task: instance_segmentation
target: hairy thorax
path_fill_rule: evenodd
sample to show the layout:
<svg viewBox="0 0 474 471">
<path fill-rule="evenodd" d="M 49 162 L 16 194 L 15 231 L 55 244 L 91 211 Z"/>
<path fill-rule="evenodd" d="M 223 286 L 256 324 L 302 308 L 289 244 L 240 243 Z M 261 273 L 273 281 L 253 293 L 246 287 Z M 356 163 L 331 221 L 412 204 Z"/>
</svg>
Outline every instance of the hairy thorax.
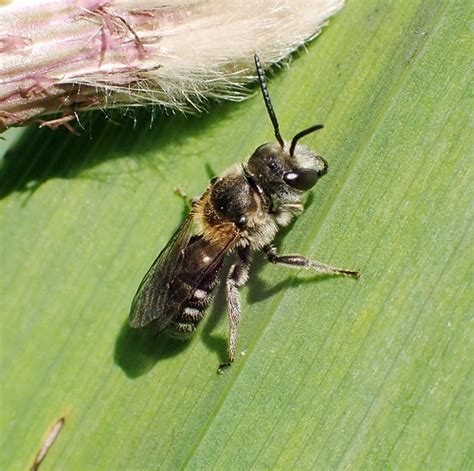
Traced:
<svg viewBox="0 0 474 471">
<path fill-rule="evenodd" d="M 215 242 L 222 242 L 223 239 L 227 240 L 234 239 L 233 248 L 240 246 L 249 246 L 253 249 L 259 249 L 273 240 L 278 230 L 278 225 L 274 216 L 270 214 L 268 205 L 248 180 L 244 174 L 241 166 L 233 166 L 224 174 L 213 181 L 203 196 L 193 207 L 194 220 L 199 232 L 205 239 Z"/>
</svg>

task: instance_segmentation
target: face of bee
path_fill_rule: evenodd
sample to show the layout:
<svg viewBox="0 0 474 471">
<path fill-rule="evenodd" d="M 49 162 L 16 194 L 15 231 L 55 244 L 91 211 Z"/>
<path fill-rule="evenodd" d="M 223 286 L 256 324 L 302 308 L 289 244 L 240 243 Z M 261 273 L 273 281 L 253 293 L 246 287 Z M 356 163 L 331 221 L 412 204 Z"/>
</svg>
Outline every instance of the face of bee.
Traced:
<svg viewBox="0 0 474 471">
<path fill-rule="evenodd" d="M 289 144 L 285 143 L 283 149 L 278 142 L 265 144 L 257 148 L 249 160 L 248 167 L 266 193 L 285 204 L 298 201 L 302 193 L 312 188 L 321 176 L 326 174 L 328 170 L 328 164 L 324 159 L 305 146 L 297 144 L 291 156 L 289 152 Z"/>
</svg>

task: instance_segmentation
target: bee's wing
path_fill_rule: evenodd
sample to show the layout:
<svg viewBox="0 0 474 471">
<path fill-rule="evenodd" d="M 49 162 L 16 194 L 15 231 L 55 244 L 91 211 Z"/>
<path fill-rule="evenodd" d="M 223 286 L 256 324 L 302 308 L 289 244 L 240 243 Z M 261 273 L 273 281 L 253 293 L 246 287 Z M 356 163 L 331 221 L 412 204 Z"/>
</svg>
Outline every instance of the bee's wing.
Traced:
<svg viewBox="0 0 474 471">
<path fill-rule="evenodd" d="M 193 233 L 192 215 L 189 215 L 175 233 L 163 250 L 158 256 L 146 274 L 141 283 L 133 300 L 129 317 L 129 324 L 133 327 L 142 327 L 159 318 L 159 324 L 164 326 L 168 323 L 174 313 L 168 313 L 166 308 L 168 293 L 168 287 L 182 267 L 184 256 L 184 251 Z"/>
</svg>

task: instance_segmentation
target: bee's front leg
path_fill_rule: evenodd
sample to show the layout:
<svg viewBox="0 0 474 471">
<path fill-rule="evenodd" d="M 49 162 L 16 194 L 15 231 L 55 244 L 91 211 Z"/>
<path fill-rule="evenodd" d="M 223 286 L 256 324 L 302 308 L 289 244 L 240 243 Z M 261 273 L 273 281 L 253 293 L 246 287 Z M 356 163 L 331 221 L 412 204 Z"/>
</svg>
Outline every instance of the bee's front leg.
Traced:
<svg viewBox="0 0 474 471">
<path fill-rule="evenodd" d="M 198 198 L 193 198 L 189 197 L 185 191 L 179 186 L 175 188 L 174 193 L 182 199 L 188 211 L 192 210 L 192 209 L 198 200 Z"/>
<path fill-rule="evenodd" d="M 272 263 L 277 264 L 281 264 L 295 268 L 302 268 L 314 270 L 317 274 L 342 275 L 355 278 L 359 278 L 361 274 L 360 272 L 334 267 L 321 262 L 308 259 L 298 254 L 282 255 L 278 255 L 277 249 L 272 245 L 266 245 L 263 249 L 267 256 L 267 259 Z"/>
<path fill-rule="evenodd" d="M 226 292 L 228 308 L 229 330 L 229 342 L 228 346 L 229 354 L 228 362 L 220 365 L 217 372 L 221 374 L 226 367 L 229 367 L 235 358 L 238 326 L 241 319 L 241 306 L 239 288 L 245 284 L 248 278 L 251 260 L 249 247 L 238 249 L 239 260 L 231 266 L 226 281 Z"/>
<path fill-rule="evenodd" d="M 283 227 L 288 225 L 292 219 L 302 213 L 304 209 L 303 205 L 297 203 L 294 204 L 283 204 L 277 207 L 272 209 L 271 213 L 272 213 L 278 225 Z"/>
</svg>

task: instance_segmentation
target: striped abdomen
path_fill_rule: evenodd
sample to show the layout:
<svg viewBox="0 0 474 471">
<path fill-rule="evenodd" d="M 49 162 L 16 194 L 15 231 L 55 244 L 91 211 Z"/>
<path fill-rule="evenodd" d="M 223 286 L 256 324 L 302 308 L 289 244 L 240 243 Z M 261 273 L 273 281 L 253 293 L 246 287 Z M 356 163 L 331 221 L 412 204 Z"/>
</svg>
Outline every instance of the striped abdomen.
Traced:
<svg viewBox="0 0 474 471">
<path fill-rule="evenodd" d="M 222 266 L 224 254 L 220 248 L 199 237 L 191 239 L 185 251 L 182 265 L 176 275 L 175 279 L 169 285 L 169 298 L 170 308 L 176 310 L 176 314 L 172 318 L 166 329 L 168 333 L 181 335 L 190 334 L 195 331 L 198 324 L 204 316 L 206 310 L 212 301 L 213 297 L 213 291 L 219 281 L 219 276 Z"/>
</svg>

